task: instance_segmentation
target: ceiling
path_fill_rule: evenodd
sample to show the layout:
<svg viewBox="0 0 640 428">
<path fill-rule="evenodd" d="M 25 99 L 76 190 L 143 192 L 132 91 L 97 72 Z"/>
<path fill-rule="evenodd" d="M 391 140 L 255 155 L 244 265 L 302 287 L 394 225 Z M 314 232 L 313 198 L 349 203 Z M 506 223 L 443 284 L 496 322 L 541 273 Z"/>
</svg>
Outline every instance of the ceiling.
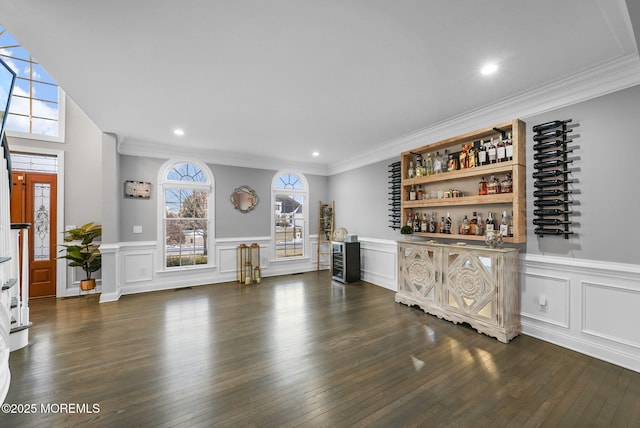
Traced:
<svg viewBox="0 0 640 428">
<path fill-rule="evenodd" d="M 0 0 L 0 22 L 39 62 L 102 131 L 116 134 L 121 153 L 156 155 L 194 153 L 212 162 L 272 168 L 294 166 L 306 171 L 329 174 L 398 155 L 415 136 L 451 132 L 450 124 L 487 126 L 487 119 L 510 119 L 557 106 L 576 96 L 594 96 L 640 82 L 637 42 L 632 23 L 640 29 L 639 8 L 620 0 L 459 0 L 437 1 L 411 0 L 209 0 L 155 1 Z M 497 73 L 484 77 L 478 71 L 487 60 L 499 64 Z M 182 138 L 173 134 L 174 128 L 185 129 Z"/>
</svg>

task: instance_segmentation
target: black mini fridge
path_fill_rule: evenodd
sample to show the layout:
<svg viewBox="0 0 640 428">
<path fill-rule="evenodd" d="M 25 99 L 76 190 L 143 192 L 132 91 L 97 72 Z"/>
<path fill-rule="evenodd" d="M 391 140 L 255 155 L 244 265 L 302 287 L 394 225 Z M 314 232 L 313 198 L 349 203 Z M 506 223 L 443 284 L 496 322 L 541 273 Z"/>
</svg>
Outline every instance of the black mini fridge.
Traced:
<svg viewBox="0 0 640 428">
<path fill-rule="evenodd" d="M 360 280 L 360 242 L 342 242 L 332 241 L 332 278 L 337 281 L 344 283 L 348 283 L 358 281 Z"/>
</svg>

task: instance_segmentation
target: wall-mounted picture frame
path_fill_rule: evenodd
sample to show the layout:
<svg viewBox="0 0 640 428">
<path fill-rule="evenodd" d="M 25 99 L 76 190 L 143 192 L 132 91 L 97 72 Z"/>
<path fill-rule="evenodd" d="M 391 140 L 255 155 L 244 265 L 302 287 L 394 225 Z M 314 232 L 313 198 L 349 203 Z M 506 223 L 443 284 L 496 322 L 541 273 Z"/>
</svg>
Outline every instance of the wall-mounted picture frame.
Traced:
<svg viewBox="0 0 640 428">
<path fill-rule="evenodd" d="M 146 182 L 128 180 L 124 182 L 124 195 L 126 198 L 143 199 L 150 199 L 151 195 L 151 182 Z"/>
</svg>

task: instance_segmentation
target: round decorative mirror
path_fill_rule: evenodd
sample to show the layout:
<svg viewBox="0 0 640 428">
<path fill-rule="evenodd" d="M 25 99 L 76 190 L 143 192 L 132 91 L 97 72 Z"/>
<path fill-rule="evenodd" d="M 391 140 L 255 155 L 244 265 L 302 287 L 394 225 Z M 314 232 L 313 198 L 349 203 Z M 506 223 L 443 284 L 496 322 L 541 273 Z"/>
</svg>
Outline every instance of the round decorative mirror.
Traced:
<svg viewBox="0 0 640 428">
<path fill-rule="evenodd" d="M 235 189 L 233 193 L 231 194 L 230 199 L 235 208 L 239 210 L 244 213 L 246 213 L 254 209 L 257 204 L 259 199 L 254 190 L 247 186 L 243 185 Z"/>
</svg>

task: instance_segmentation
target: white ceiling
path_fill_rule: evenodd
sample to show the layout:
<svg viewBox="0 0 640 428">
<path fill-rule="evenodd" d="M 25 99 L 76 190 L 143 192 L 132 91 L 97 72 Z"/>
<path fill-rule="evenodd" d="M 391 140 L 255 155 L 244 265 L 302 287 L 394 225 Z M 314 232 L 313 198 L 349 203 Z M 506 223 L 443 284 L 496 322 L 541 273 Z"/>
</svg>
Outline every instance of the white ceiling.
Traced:
<svg viewBox="0 0 640 428">
<path fill-rule="evenodd" d="M 632 27 L 638 7 L 631 7 L 631 16 L 624 0 L 251 0 L 134 0 L 21 0 L 0 0 L 0 22 L 39 62 L 101 130 L 116 134 L 122 153 L 170 153 L 191 152 L 215 162 L 268 167 L 294 165 L 315 173 L 334 173 L 357 164 L 386 159 L 398 154 L 407 139 L 456 120 L 472 125 L 479 112 L 504 111 L 507 120 L 525 112 L 523 102 L 533 111 L 561 103 L 567 87 L 596 87 L 603 81 L 601 93 L 640 82 L 636 39 Z M 496 61 L 501 68 L 487 78 L 478 72 L 485 61 Z M 183 138 L 172 135 L 176 126 L 186 130 Z M 557 94 L 554 103 L 539 99 Z"/>
</svg>

